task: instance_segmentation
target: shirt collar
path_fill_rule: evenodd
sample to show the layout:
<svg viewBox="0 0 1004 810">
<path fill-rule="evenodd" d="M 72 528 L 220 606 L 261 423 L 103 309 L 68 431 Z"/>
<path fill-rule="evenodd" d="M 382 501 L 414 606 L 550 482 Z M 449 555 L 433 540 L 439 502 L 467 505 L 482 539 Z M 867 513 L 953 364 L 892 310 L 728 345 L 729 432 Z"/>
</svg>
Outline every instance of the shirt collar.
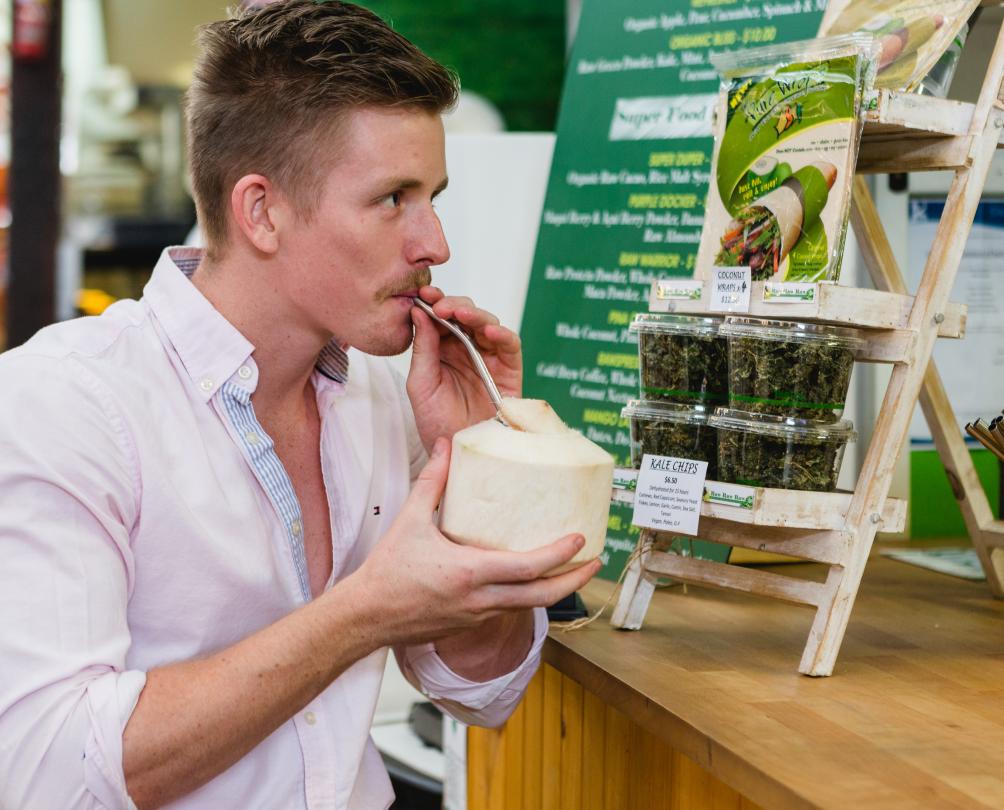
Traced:
<svg viewBox="0 0 1004 810">
<path fill-rule="evenodd" d="M 164 329 L 190 378 L 208 400 L 250 357 L 255 347 L 222 315 L 212 305 L 189 280 L 205 254 L 201 248 L 173 247 L 164 249 L 144 290 L 144 297 Z M 339 383 L 347 382 L 348 358 L 344 349 L 333 341 L 324 347 L 317 360 L 316 369 L 325 377 Z"/>
</svg>

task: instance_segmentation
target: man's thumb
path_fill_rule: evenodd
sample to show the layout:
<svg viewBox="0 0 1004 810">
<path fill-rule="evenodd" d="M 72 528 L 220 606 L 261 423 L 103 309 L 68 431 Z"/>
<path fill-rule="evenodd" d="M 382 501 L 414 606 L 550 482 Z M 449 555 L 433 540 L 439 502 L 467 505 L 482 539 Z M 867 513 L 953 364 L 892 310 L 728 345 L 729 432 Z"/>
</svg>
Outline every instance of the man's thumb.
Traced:
<svg viewBox="0 0 1004 810">
<path fill-rule="evenodd" d="M 415 329 L 412 347 L 411 363 L 409 378 L 424 380 L 439 373 L 439 335 L 430 318 L 416 306 L 412 310 L 412 321 Z"/>
<path fill-rule="evenodd" d="M 436 510 L 445 490 L 450 465 L 451 445 L 447 438 L 439 437 L 435 443 L 429 460 L 419 475 L 412 489 L 410 499 L 425 512 L 430 515 Z"/>
</svg>

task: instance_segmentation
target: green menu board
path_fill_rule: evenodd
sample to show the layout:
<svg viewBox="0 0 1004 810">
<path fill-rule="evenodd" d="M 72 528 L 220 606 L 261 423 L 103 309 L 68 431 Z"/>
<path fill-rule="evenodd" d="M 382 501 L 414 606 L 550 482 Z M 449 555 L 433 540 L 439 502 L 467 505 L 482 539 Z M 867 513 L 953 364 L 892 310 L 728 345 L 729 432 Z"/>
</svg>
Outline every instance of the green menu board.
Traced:
<svg viewBox="0 0 1004 810">
<path fill-rule="evenodd" d="M 525 395 L 547 399 L 565 420 L 613 454 L 621 466 L 629 463 L 629 429 L 620 416 L 621 407 L 639 391 L 637 343 L 627 329 L 634 314 L 648 309 L 648 292 L 653 279 L 692 275 L 701 230 L 712 155 L 711 123 L 719 80 L 709 58 L 711 53 L 814 37 L 826 0 L 583 0 L 579 29 L 567 69 L 557 129 L 557 138 L 521 330 L 526 370 Z M 628 509 L 616 507 L 612 510 L 602 576 L 615 580 L 636 540 Z"/>
</svg>

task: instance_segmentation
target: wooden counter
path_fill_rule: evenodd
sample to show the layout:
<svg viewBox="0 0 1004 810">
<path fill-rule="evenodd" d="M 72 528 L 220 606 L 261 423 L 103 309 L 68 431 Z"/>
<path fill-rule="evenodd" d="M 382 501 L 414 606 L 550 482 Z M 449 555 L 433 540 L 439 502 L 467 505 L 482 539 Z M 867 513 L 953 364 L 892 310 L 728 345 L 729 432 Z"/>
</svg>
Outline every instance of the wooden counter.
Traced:
<svg viewBox="0 0 1004 810">
<path fill-rule="evenodd" d="M 657 591 L 640 632 L 615 631 L 608 624 L 609 613 L 586 628 L 566 634 L 554 629 L 545 648 L 545 665 L 517 713 L 502 731 L 472 729 L 468 738 L 469 808 L 527 808 L 763 808 L 767 810 L 790 808 L 1004 808 L 1004 602 L 993 600 L 985 583 L 969 582 L 878 557 L 869 562 L 834 676 L 815 680 L 796 673 L 797 665 L 812 616 L 808 610 L 731 592 L 675 587 Z M 591 611 L 604 601 L 612 584 L 595 580 L 583 594 Z M 784 572 L 817 579 L 823 567 L 809 564 L 783 566 Z"/>
</svg>

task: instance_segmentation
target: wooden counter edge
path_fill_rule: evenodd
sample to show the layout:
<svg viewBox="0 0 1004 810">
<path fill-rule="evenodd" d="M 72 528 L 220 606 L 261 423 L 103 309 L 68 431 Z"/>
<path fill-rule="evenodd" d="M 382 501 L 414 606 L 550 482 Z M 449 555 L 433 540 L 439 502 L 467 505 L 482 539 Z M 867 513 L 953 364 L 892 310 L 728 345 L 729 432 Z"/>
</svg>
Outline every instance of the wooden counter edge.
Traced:
<svg viewBox="0 0 1004 810">
<path fill-rule="evenodd" d="M 542 661 L 578 683 L 643 728 L 657 736 L 732 788 L 763 807 L 773 810 L 816 810 L 820 806 L 716 741 L 702 731 L 628 685 L 564 644 L 561 639 L 562 631 L 551 630 L 542 652 Z"/>
</svg>

